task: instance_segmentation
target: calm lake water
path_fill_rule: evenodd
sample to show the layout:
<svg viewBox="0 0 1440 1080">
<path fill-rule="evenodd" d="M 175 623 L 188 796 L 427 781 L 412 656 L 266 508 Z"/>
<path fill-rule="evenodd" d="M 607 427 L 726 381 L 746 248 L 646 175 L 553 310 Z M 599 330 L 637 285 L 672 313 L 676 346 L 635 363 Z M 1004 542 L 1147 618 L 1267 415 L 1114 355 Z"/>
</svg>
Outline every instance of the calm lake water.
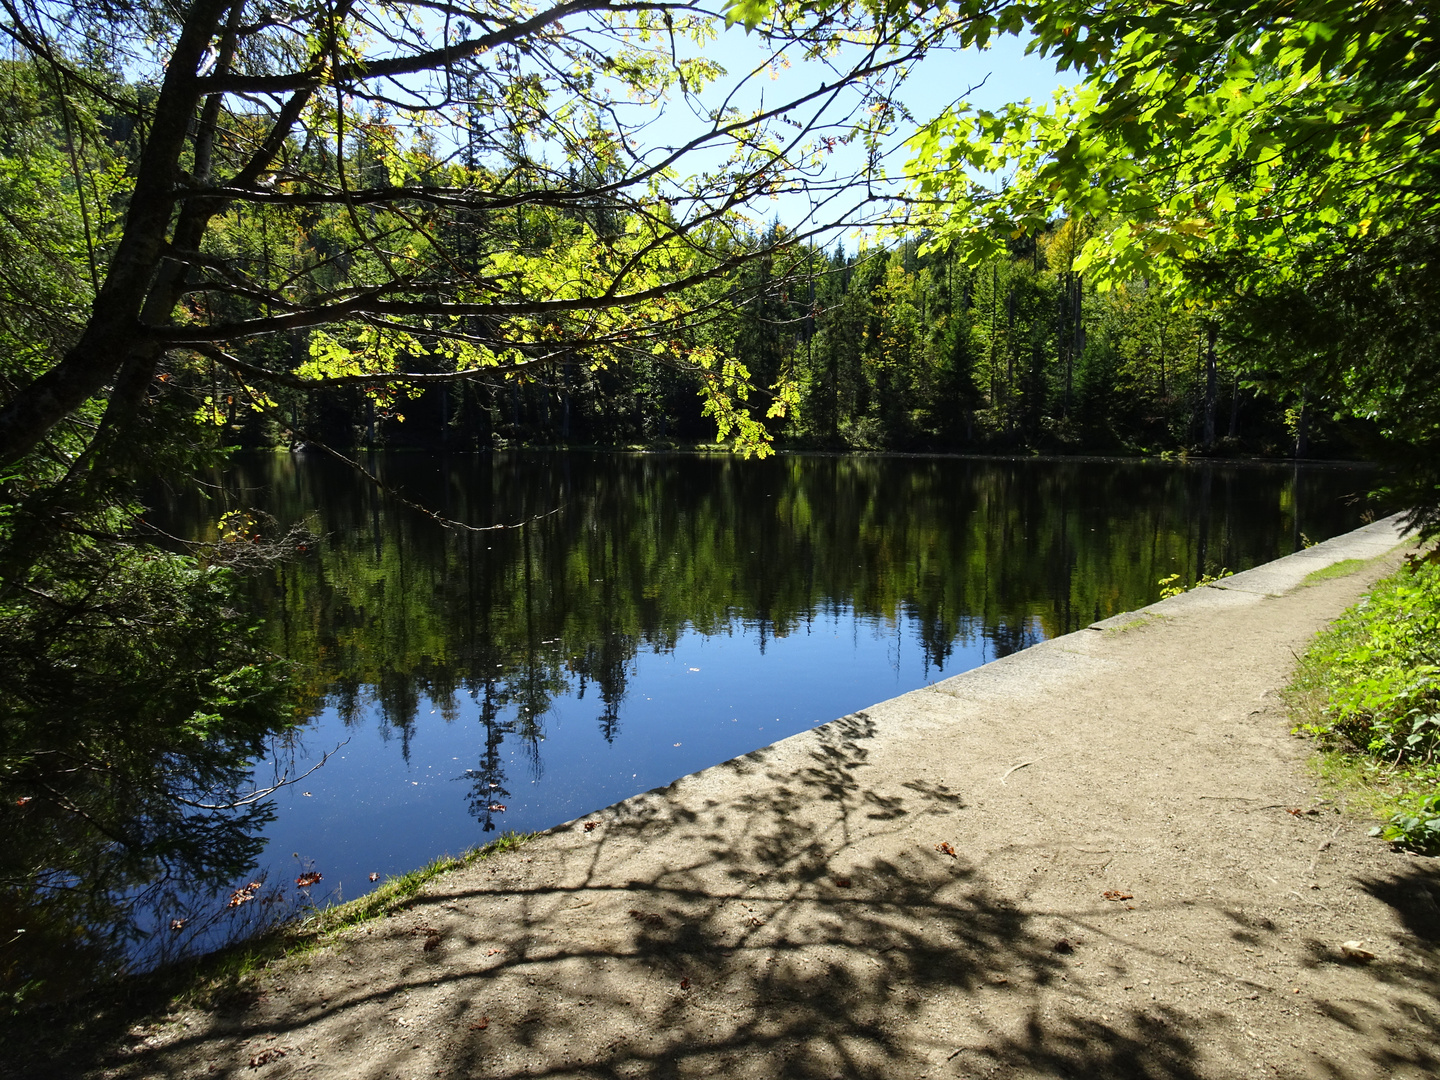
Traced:
<svg viewBox="0 0 1440 1080">
<path fill-rule="evenodd" d="M 324 875 L 311 898 L 354 899 L 380 880 L 485 842 L 499 831 L 543 829 L 856 710 L 1158 598 L 1160 578 L 1244 569 L 1361 525 L 1370 473 L 1352 468 L 934 458 L 791 456 L 746 462 L 723 456 L 515 453 L 463 457 L 369 456 L 365 464 L 407 498 L 457 522 L 515 527 L 485 532 L 446 529 L 326 457 L 277 455 L 240 460 L 222 479 L 229 502 L 174 502 L 158 509 L 178 531 L 204 537 L 224 509 L 244 505 L 323 534 L 304 556 L 258 584 L 276 647 L 300 664 L 311 694 L 309 723 L 290 745 L 257 767 L 257 780 L 303 772 L 328 753 L 325 765 L 277 795 L 261 868 L 279 882 L 311 869 Z"/>
</svg>

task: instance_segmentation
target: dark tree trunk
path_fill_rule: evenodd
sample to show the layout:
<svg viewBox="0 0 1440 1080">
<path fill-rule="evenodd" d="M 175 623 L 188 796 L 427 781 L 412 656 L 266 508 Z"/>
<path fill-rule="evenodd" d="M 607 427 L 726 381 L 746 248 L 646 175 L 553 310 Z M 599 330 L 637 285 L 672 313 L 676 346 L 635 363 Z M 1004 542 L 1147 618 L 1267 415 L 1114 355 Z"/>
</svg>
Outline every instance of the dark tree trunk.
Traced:
<svg viewBox="0 0 1440 1080">
<path fill-rule="evenodd" d="M 1310 417 L 1310 411 L 1308 403 L 1308 388 L 1302 386 L 1301 390 L 1300 409 L 1297 421 L 1295 449 L 1295 457 L 1299 459 L 1308 456 L 1308 429 Z"/>
<path fill-rule="evenodd" d="M 1214 321 L 1207 323 L 1207 336 L 1205 370 L 1204 428 L 1203 445 L 1206 450 L 1212 449 L 1215 441 L 1215 419 L 1217 388 L 1216 354 L 1215 350 L 1218 328 Z"/>
<path fill-rule="evenodd" d="M 1230 439 L 1235 439 L 1238 435 L 1239 388 L 1239 375 L 1238 370 L 1235 375 L 1232 390 L 1232 398 L 1228 430 L 1227 434 Z"/>
<path fill-rule="evenodd" d="M 178 161 L 195 118 L 199 95 L 197 69 L 230 0 L 199 0 L 188 14 L 167 68 L 140 161 L 122 238 L 79 341 L 56 366 L 39 377 L 0 410 L 0 467 L 27 455 L 56 423 L 120 376 L 125 401 L 115 401 L 107 414 L 134 407 L 142 397 L 163 349 L 145 333 L 141 314 L 152 315 L 161 303 L 147 303 L 165 247 L 175 205 L 173 192 L 178 176 Z"/>
</svg>

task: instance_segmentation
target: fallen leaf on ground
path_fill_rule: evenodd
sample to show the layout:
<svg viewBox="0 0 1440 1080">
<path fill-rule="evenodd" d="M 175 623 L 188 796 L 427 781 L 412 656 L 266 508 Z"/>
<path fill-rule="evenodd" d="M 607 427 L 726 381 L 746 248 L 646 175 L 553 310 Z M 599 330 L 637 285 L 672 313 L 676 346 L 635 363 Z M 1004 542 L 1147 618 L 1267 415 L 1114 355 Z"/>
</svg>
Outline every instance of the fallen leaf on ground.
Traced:
<svg viewBox="0 0 1440 1080">
<path fill-rule="evenodd" d="M 482 1016 L 479 1020 L 469 1025 L 469 1029 L 473 1031 L 478 1030 L 484 1030 L 488 1028 L 489 1024 L 488 1016 Z"/>
<path fill-rule="evenodd" d="M 303 888 L 309 887 L 319 882 L 322 878 L 321 872 L 311 871 L 301 874 L 296 880 L 296 886 Z"/>
<path fill-rule="evenodd" d="M 429 952 L 435 950 L 439 945 L 441 941 L 441 936 L 438 931 L 432 931 L 427 936 L 423 946 L 423 951 Z"/>
<path fill-rule="evenodd" d="M 1056 942 L 1053 948 L 1057 953 L 1066 954 L 1074 953 L 1074 945 L 1067 939 L 1063 938 Z"/>
<path fill-rule="evenodd" d="M 583 823 L 584 831 L 588 833 L 599 827 L 600 822 L 594 821 Z"/>
<path fill-rule="evenodd" d="M 682 978 L 680 983 L 680 987 L 681 991 L 690 989 L 690 980 L 687 978 Z"/>
<path fill-rule="evenodd" d="M 486 952 L 486 956 L 493 956 L 501 953 L 504 951 L 501 949 L 491 949 Z"/>
<path fill-rule="evenodd" d="M 852 885 L 852 880 L 848 877 L 838 876 L 832 879 L 835 885 L 841 888 L 850 888 Z"/>
<path fill-rule="evenodd" d="M 953 858 L 958 857 L 956 851 L 949 842 L 942 842 L 934 846 L 936 850 L 948 855 Z"/>
<path fill-rule="evenodd" d="M 269 1048 L 251 1057 L 249 1064 L 251 1068 L 258 1068 L 276 1059 L 283 1058 L 286 1054 L 286 1050 L 279 1048 Z"/>
<path fill-rule="evenodd" d="M 1339 948 L 1342 954 L 1349 959 L 1361 961 L 1368 961 L 1376 959 L 1376 954 L 1363 947 L 1363 941 L 1344 941 Z"/>
<path fill-rule="evenodd" d="M 1301 808 L 1286 808 L 1287 813 L 1294 816 L 1302 816 L 1304 812 Z"/>
<path fill-rule="evenodd" d="M 1134 895 L 1111 889 L 1113 890 L 1107 890 L 1102 894 L 1105 899 L 1110 901 L 1115 902 L 1133 899 Z"/>
</svg>

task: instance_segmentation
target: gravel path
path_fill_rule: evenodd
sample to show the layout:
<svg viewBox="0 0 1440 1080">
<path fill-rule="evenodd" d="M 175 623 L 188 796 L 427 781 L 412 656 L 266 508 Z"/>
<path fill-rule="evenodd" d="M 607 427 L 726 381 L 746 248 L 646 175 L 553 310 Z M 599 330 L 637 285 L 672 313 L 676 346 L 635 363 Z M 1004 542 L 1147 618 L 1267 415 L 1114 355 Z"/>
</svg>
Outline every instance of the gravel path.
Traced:
<svg viewBox="0 0 1440 1080">
<path fill-rule="evenodd" d="M 1440 1073 L 1440 872 L 1434 861 L 1391 852 L 1321 790 L 1305 765 L 1312 748 L 1291 735 L 1278 693 L 1305 642 L 1399 558 L 1393 551 L 1352 576 L 1305 586 L 1307 572 L 1343 558 L 1377 556 L 1399 541 L 1390 521 L 1221 583 L 1079 632 L 845 718 L 599 812 L 512 851 L 437 880 L 402 913 L 344 932 L 324 948 L 266 972 L 263 993 L 225 1013 L 176 1013 L 135 1030 L 91 1075 L 383 1078 L 474 1077 L 1267 1077 L 1433 1077 Z M 1350 959 L 1339 946 L 1357 940 L 1375 959 Z"/>
</svg>

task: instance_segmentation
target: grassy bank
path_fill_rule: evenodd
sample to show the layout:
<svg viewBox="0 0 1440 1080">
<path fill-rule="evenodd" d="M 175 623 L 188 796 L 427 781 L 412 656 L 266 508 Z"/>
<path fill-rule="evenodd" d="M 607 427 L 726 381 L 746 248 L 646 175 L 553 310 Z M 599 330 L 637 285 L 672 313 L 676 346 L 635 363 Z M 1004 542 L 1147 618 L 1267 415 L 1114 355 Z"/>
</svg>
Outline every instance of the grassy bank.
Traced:
<svg viewBox="0 0 1440 1080">
<path fill-rule="evenodd" d="M 1343 614 L 1302 656 L 1289 696 L 1297 731 L 1315 737 L 1325 754 L 1321 773 L 1356 792 L 1382 819 L 1375 832 L 1395 845 L 1440 854 L 1440 565 L 1428 560 L 1415 560 L 1377 584 L 1371 594 Z"/>
<path fill-rule="evenodd" d="M 446 855 L 404 875 L 389 879 L 359 899 L 312 910 L 298 918 L 278 925 L 267 932 L 235 944 L 219 952 L 177 966 L 184 989 L 176 997 L 202 1000 L 220 990 L 228 990 L 276 960 L 305 952 L 324 944 L 335 932 L 400 911 L 432 879 L 492 855 L 514 850 L 536 835 L 509 832 L 484 845 L 454 857 Z"/>
</svg>

